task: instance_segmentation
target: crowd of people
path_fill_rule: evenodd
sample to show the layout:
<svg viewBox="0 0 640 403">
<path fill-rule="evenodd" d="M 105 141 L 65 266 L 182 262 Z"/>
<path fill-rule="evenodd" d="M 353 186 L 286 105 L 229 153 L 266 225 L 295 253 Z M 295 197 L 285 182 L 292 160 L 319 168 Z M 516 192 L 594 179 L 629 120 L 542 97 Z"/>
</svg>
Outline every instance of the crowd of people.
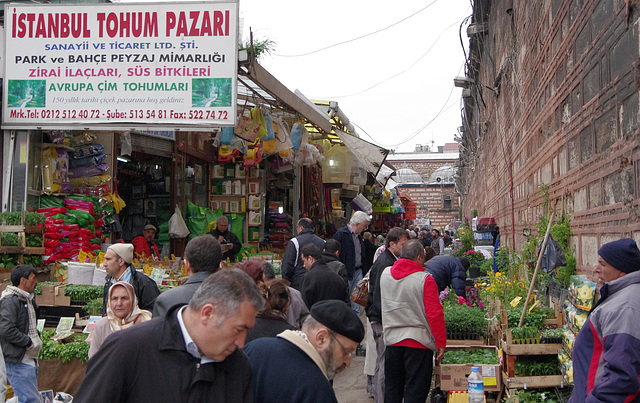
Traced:
<svg viewBox="0 0 640 403">
<path fill-rule="evenodd" d="M 468 260 L 444 255 L 450 234 L 413 228 L 392 228 L 381 238 L 366 231 L 371 221 L 366 213 L 356 212 L 346 226 L 337 231 L 333 239 L 324 240 L 314 234 L 312 221 L 304 217 L 297 222 L 298 235 L 286 246 L 280 279 L 268 261 L 249 259 L 222 270 L 225 255 L 235 247 L 223 222 L 218 222 L 218 232 L 194 237 L 185 247 L 184 264 L 188 277 L 184 283 L 160 294 L 156 282 L 131 267 L 135 245 L 122 243 L 109 246 L 105 255 L 104 315 L 89 338 L 91 344 L 85 377 L 74 399 L 79 402 L 202 401 L 285 402 L 338 402 L 333 388 L 333 377 L 350 365 L 359 345 L 366 350 L 365 371 L 368 376 L 367 390 L 375 402 L 425 402 L 430 391 L 433 363 L 444 355 L 446 332 L 440 292 L 449 286 L 464 299 Z M 640 250 L 630 238 L 605 244 L 598 252 L 598 265 L 595 271 L 603 284 L 602 296 L 576 340 L 574 349 L 575 389 L 571 401 L 632 401 L 640 390 L 640 329 L 634 320 L 640 312 Z M 21 264 L 12 270 L 11 283 L 0 297 L 0 342 L 1 348 L 0 401 L 7 378 L 20 402 L 40 402 L 37 385 L 38 355 L 43 344 L 36 329 L 36 305 L 33 298 L 36 269 Z M 368 281 L 368 295 L 365 308 L 354 303 L 349 297 L 360 282 Z"/>
</svg>

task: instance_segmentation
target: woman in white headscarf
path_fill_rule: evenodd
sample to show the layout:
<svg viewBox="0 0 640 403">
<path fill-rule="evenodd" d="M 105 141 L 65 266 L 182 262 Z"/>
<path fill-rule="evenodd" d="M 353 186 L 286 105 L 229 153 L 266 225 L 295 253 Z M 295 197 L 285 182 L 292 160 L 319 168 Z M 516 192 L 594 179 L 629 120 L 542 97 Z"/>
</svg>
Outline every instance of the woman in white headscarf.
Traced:
<svg viewBox="0 0 640 403">
<path fill-rule="evenodd" d="M 99 350 L 107 336 L 115 332 L 129 327 L 135 324 L 141 323 L 151 319 L 151 312 L 139 308 L 137 300 L 133 286 L 127 282 L 123 281 L 118 281 L 111 286 L 109 290 L 109 299 L 107 307 L 107 316 L 96 322 L 95 327 L 88 340 L 90 343 L 90 347 L 88 355 L 90 358 Z"/>
</svg>

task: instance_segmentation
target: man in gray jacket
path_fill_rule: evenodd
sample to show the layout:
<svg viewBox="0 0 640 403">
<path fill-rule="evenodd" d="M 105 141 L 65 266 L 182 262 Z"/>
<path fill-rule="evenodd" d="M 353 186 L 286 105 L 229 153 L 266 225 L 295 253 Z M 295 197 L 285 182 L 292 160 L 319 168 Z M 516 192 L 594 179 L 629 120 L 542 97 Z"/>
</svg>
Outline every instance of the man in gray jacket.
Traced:
<svg viewBox="0 0 640 403">
<path fill-rule="evenodd" d="M 22 402 L 34 403 L 40 401 L 40 395 L 37 384 L 38 362 L 38 357 L 42 344 L 37 327 L 36 313 L 37 309 L 33 295 L 37 282 L 36 275 L 37 271 L 32 266 L 23 264 L 14 267 L 11 273 L 11 285 L 4 290 L 0 299 L 0 342 L 5 363 L 7 376 L 15 395 Z"/>
<path fill-rule="evenodd" d="M 313 231 L 313 221 L 308 218 L 301 218 L 297 224 L 297 230 L 298 236 L 290 240 L 286 247 L 284 256 L 282 261 L 281 268 L 282 277 L 291 283 L 291 287 L 300 290 L 301 278 L 305 275 L 306 271 L 300 255 L 300 251 L 303 246 L 309 243 L 315 244 L 322 251 L 326 242 L 321 238 L 315 235 Z"/>
<path fill-rule="evenodd" d="M 164 316 L 171 307 L 179 304 L 186 305 L 194 294 L 203 281 L 213 273 L 219 270 L 222 257 L 221 245 L 212 235 L 208 234 L 196 237 L 189 241 L 185 249 L 185 267 L 189 276 L 186 282 L 182 285 L 166 291 L 157 297 L 153 310 L 153 317 Z"/>
<path fill-rule="evenodd" d="M 330 239 L 326 241 L 324 250 L 322 254 L 322 258 L 325 262 L 326 266 L 337 274 L 343 279 L 345 283 L 348 289 L 348 280 L 349 282 L 347 271 L 345 264 L 341 262 L 338 258 L 340 252 L 341 246 L 340 242 L 334 239 Z"/>
</svg>

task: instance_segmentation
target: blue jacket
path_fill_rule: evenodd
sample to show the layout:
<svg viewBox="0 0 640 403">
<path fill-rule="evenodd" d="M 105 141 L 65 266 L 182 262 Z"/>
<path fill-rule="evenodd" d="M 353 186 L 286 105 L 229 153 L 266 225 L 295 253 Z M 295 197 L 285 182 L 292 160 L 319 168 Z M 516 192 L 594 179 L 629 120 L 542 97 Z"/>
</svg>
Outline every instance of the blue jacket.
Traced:
<svg viewBox="0 0 640 403">
<path fill-rule="evenodd" d="M 466 297 L 466 289 L 465 285 L 466 277 L 466 270 L 458 258 L 450 256 L 437 256 L 426 262 L 426 271 L 430 273 L 433 276 L 437 283 L 439 292 L 441 292 L 450 285 L 458 296 Z"/>
<path fill-rule="evenodd" d="M 253 375 L 253 388 L 255 392 L 255 402 L 266 403 L 283 403 L 287 402 L 304 403 L 338 403 L 333 388 L 316 363 L 301 349 L 289 341 L 278 337 L 273 338 L 260 338 L 245 345 L 244 351 L 249 358 Z"/>
<path fill-rule="evenodd" d="M 298 244 L 297 248 L 292 239 L 288 244 L 287 244 L 281 266 L 281 271 L 282 277 L 290 282 L 292 287 L 299 290 L 302 278 L 306 272 L 300 255 L 300 251 L 303 246 L 309 243 L 313 243 L 320 248 L 321 251 L 324 250 L 325 241 L 321 238 L 315 235 L 312 229 L 306 228 L 296 237 Z"/>
<path fill-rule="evenodd" d="M 339 260 L 344 263 L 347 269 L 347 275 L 350 280 L 353 278 L 356 267 L 355 266 L 355 248 L 352 236 L 352 233 L 347 225 L 339 230 L 334 234 L 333 238 L 339 241 L 341 245 L 341 248 L 339 256 Z M 365 245 L 362 237 L 359 233 L 358 237 L 361 247 L 361 262 L 364 263 Z"/>
<path fill-rule="evenodd" d="M 601 297 L 597 305 L 592 309 L 587 320 L 581 329 L 576 339 L 573 350 L 574 389 L 569 402 L 640 402 L 640 319 L 640 271 L 635 271 L 606 284 L 600 289 Z"/>
</svg>

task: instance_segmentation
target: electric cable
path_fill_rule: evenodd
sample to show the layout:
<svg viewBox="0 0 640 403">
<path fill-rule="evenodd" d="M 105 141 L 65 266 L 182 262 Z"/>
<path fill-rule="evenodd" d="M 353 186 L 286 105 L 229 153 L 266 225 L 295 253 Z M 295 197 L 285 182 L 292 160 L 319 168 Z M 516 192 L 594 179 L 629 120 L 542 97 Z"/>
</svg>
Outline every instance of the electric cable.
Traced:
<svg viewBox="0 0 640 403">
<path fill-rule="evenodd" d="M 386 27 L 361 36 L 344 41 L 331 45 L 309 52 L 301 54 L 288 55 L 278 54 L 274 54 L 274 56 L 285 57 L 300 57 L 309 55 L 344 44 L 352 42 L 375 34 L 386 30 L 405 21 L 414 16 L 420 13 L 428 8 L 439 0 L 435 0 L 423 8 L 412 14 Z"/>
</svg>

